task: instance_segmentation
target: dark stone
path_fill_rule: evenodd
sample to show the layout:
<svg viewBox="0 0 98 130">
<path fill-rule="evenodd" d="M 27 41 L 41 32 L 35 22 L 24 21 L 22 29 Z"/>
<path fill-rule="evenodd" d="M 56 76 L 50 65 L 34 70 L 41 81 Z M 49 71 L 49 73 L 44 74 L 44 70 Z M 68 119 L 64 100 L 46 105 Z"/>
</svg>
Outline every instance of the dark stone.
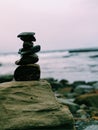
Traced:
<svg viewBox="0 0 98 130">
<path fill-rule="evenodd" d="M 24 65 L 20 66 L 17 68 L 16 69 L 14 73 L 14 77 L 16 81 L 25 81 L 38 80 L 40 79 L 40 68 L 38 64 L 34 64 L 32 65 Z"/>
<path fill-rule="evenodd" d="M 60 79 L 60 83 L 64 86 L 62 87 L 66 87 L 67 86 L 68 88 L 69 84 L 68 80 L 64 79 L 62 79 L 61 81 Z"/>
<path fill-rule="evenodd" d="M 72 85 L 73 87 L 77 87 L 79 85 L 86 85 L 86 82 L 84 81 L 74 81 Z"/>
<path fill-rule="evenodd" d="M 41 48 L 40 45 L 37 45 L 28 49 L 23 49 L 25 48 L 20 49 L 18 53 L 22 55 L 28 55 L 33 54 L 39 52 Z"/>
<path fill-rule="evenodd" d="M 92 86 L 96 83 L 98 82 L 98 81 L 91 81 L 87 82 L 87 85 L 91 85 Z"/>
<path fill-rule="evenodd" d="M 33 32 L 24 32 L 20 33 L 17 37 L 19 37 L 21 40 L 29 42 L 32 41 L 36 41 L 36 38 L 34 37 L 35 33 Z"/>
<path fill-rule="evenodd" d="M 29 55 L 22 56 L 22 58 L 14 63 L 17 65 L 22 65 L 33 64 L 37 62 L 38 62 L 39 59 L 37 55 L 35 54 L 31 55 L 27 56 Z"/>
<path fill-rule="evenodd" d="M 0 83 L 12 81 L 13 79 L 13 75 L 0 75 Z"/>
<path fill-rule="evenodd" d="M 84 94 L 77 97 L 74 102 L 80 105 L 83 104 L 88 105 L 86 106 L 98 108 L 98 93 L 87 93 L 89 94 Z"/>
<path fill-rule="evenodd" d="M 58 90 L 58 89 L 63 87 L 62 84 L 61 84 L 58 82 L 54 82 L 50 83 L 52 87 L 53 90 Z"/>
<path fill-rule="evenodd" d="M 29 48 L 33 47 L 33 42 L 24 42 L 23 44 L 23 48 L 26 49 L 31 49 Z"/>
<path fill-rule="evenodd" d="M 39 45 L 37 45 L 31 48 L 32 53 L 36 53 L 40 51 L 41 50 L 41 46 Z"/>
</svg>

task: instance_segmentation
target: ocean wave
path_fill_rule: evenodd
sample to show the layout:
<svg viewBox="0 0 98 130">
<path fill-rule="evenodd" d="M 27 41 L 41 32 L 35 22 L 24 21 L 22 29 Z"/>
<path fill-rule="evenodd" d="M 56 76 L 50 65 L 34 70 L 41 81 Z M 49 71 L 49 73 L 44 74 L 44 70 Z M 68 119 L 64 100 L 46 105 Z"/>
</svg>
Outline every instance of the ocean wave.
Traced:
<svg viewBox="0 0 98 130">
<path fill-rule="evenodd" d="M 91 55 L 93 56 L 88 56 L 91 58 L 98 58 L 98 55 Z"/>
<path fill-rule="evenodd" d="M 51 51 L 53 52 L 48 52 L 44 53 L 46 52 L 42 53 L 44 52 L 40 53 L 39 52 L 39 57 L 44 58 L 55 58 L 68 57 L 71 55 L 68 51 Z"/>
<path fill-rule="evenodd" d="M 10 64 L 14 64 L 17 59 L 18 59 L 18 55 L 14 54 L 10 54 L 6 55 L 0 55 L 0 63 L 3 65 L 8 64 L 6 65 Z"/>
<path fill-rule="evenodd" d="M 40 52 L 36 54 L 39 56 L 39 60 L 38 64 L 40 65 L 41 71 L 41 76 L 44 78 L 49 77 L 53 77 L 59 79 L 63 79 L 61 78 L 68 79 L 69 81 L 80 80 L 87 80 L 92 81 L 98 79 L 98 74 L 97 76 L 98 70 L 98 62 L 97 58 L 98 54 L 97 50 L 96 52 L 73 53 L 68 52 L 70 51 L 62 50 L 63 51 L 58 50 L 60 51 L 56 51 Z M 3 74 L 13 74 L 15 70 L 17 67 L 17 65 L 15 65 L 15 61 L 20 59 L 22 57 L 17 53 L 12 53 L 8 54 L 0 54 L 0 64 L 3 64 L 0 67 L 0 75 Z M 92 57 L 93 55 L 93 59 Z"/>
</svg>

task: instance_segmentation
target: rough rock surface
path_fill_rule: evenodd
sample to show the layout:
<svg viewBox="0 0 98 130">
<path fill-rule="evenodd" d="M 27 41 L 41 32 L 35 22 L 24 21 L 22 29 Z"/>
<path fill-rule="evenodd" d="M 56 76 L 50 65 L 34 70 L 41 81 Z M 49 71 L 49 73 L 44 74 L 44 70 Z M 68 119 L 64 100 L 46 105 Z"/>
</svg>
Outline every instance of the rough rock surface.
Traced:
<svg viewBox="0 0 98 130">
<path fill-rule="evenodd" d="M 63 105 L 59 104 L 55 98 L 54 93 L 52 92 L 50 84 L 46 81 L 44 80 L 40 80 L 42 81 L 24 81 L 18 82 L 14 81 L 0 84 L 0 130 L 32 130 L 30 129 L 38 130 L 42 129 L 46 130 L 49 129 L 54 130 L 52 129 L 61 130 L 71 130 L 75 129 L 73 127 L 74 120 L 73 122 L 73 117 L 69 110 L 66 106 L 61 106 Z"/>
</svg>

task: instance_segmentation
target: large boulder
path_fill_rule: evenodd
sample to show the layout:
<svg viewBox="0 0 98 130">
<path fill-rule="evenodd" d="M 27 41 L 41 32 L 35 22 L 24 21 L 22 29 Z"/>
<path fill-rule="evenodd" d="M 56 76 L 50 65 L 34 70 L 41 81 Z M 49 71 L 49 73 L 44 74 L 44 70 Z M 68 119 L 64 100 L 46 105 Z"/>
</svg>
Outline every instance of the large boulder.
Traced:
<svg viewBox="0 0 98 130">
<path fill-rule="evenodd" d="M 54 93 L 52 92 L 50 84 L 46 81 L 44 80 L 40 80 L 42 81 L 20 81 L 18 82 L 14 81 L 0 84 L 0 130 L 43 130 L 49 129 L 66 130 L 72 130 L 74 129 L 73 125 L 74 121 L 73 122 L 73 117 L 68 108 L 68 107 L 60 105 L 55 98 Z"/>
</svg>

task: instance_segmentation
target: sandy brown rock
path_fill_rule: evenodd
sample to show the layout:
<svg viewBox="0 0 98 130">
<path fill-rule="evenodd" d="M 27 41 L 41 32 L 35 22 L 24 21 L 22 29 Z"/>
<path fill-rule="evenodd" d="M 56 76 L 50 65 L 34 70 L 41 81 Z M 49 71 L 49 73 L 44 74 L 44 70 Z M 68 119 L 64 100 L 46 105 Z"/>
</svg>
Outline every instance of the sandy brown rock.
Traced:
<svg viewBox="0 0 98 130">
<path fill-rule="evenodd" d="M 0 84 L 0 130 L 34 130 L 40 130 L 41 128 L 45 130 L 51 128 L 49 129 L 66 130 L 73 130 L 73 119 L 72 115 L 67 107 L 60 105 L 55 98 L 54 94 L 51 89 L 51 87 L 49 83 L 45 81 L 29 81 L 19 82 L 11 81 L 13 82 L 9 82 Z"/>
</svg>

